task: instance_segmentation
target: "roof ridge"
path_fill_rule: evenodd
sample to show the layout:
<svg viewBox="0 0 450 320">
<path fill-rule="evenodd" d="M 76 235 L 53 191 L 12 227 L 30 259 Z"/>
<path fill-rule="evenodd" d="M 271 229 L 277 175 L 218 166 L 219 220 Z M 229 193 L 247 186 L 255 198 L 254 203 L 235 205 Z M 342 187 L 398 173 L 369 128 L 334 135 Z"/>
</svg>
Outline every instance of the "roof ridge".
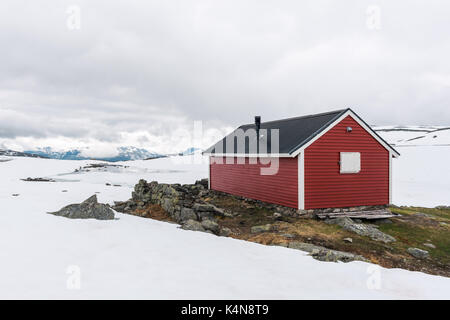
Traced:
<svg viewBox="0 0 450 320">
<path fill-rule="evenodd" d="M 264 122 L 262 120 L 261 124 L 267 124 L 269 123 L 289 121 L 301 119 L 309 118 L 327 115 L 335 113 L 339 113 L 340 114 L 345 112 L 349 110 L 351 108 L 347 108 L 345 109 L 339 109 L 337 110 L 320 113 L 315 114 L 311 114 L 302 116 L 286 118 L 277 120 L 273 120 Z M 253 123 L 248 123 L 250 124 L 245 124 L 240 126 L 239 128 L 246 126 L 253 125 L 255 124 Z"/>
</svg>

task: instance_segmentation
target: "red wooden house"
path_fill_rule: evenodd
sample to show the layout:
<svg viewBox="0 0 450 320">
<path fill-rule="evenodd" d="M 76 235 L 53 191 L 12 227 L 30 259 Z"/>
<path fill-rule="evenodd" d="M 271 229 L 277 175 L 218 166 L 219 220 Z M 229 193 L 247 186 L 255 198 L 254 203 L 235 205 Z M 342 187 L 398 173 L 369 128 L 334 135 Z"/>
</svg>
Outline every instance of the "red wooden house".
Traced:
<svg viewBox="0 0 450 320">
<path fill-rule="evenodd" d="M 399 153 L 386 142 L 357 115 L 350 108 L 331 112 L 261 123 L 259 117 L 255 117 L 255 123 L 240 127 L 204 152 L 210 158 L 209 173 L 209 183 L 211 189 L 294 208 L 305 209 L 361 206 L 366 205 L 382 205 L 391 203 L 392 185 L 392 158 L 398 157 Z M 267 175 L 263 170 L 272 167 L 277 168 Z"/>
</svg>

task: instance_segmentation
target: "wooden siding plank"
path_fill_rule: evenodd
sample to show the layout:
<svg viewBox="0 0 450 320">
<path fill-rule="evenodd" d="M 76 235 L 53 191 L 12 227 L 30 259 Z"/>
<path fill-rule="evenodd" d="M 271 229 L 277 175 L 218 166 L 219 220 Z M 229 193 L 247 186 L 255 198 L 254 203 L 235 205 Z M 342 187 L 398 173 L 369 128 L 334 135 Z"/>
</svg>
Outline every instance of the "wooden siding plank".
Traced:
<svg viewBox="0 0 450 320">
<path fill-rule="evenodd" d="M 386 149 L 352 118 L 348 116 L 322 136 L 305 150 L 305 209 L 337 207 L 345 207 L 365 205 L 380 205 L 389 203 L 389 153 Z M 339 166 L 340 152 L 361 152 L 361 172 L 353 174 L 340 174 Z M 346 127 L 352 127 L 352 132 L 347 132 Z"/>
<path fill-rule="evenodd" d="M 247 157 L 245 164 L 237 164 L 237 158 L 233 159 L 234 164 L 226 164 L 224 157 L 222 164 L 213 163 L 214 157 L 210 157 L 211 161 L 210 167 L 211 173 L 211 189 L 245 197 L 282 205 L 289 207 L 297 208 L 298 204 L 298 183 L 297 158 L 279 158 L 279 167 L 278 172 L 274 175 L 261 175 L 259 170 L 263 167 L 269 167 L 269 165 L 254 164 L 250 164 Z"/>
</svg>

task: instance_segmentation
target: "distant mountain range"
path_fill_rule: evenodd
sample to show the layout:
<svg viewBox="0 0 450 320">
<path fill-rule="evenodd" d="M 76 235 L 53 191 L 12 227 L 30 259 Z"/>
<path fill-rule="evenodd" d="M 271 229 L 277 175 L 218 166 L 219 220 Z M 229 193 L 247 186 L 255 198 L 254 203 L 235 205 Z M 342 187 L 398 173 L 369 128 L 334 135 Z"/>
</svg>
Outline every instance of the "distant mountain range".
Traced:
<svg viewBox="0 0 450 320">
<path fill-rule="evenodd" d="M 179 153 L 178 155 L 183 155 L 183 156 L 196 154 L 197 153 L 201 153 L 203 149 L 192 147 L 190 148 L 189 148 L 184 151 Z"/>
<path fill-rule="evenodd" d="M 47 159 L 70 160 L 98 160 L 114 162 L 120 161 L 139 160 L 147 160 L 173 156 L 187 156 L 199 153 L 201 153 L 202 149 L 192 147 L 178 153 L 170 154 L 165 154 L 149 151 L 145 149 L 130 146 L 128 147 L 117 147 L 117 155 L 112 157 L 88 157 L 84 156 L 82 150 L 75 149 L 64 151 L 54 151 L 51 147 L 39 148 L 35 150 L 17 151 L 6 149 L 0 149 L 0 156 L 23 157 L 43 158 Z"/>
<path fill-rule="evenodd" d="M 63 160 L 99 160 L 112 162 L 133 160 L 137 160 L 152 159 L 166 156 L 164 155 L 149 151 L 145 149 L 129 146 L 125 147 L 117 147 L 117 156 L 107 157 L 87 157 L 83 155 L 81 150 L 77 149 L 66 151 L 53 151 L 51 147 L 40 148 L 36 150 L 28 150 L 24 151 L 24 153 L 38 156 L 46 158 L 56 159 Z"/>
<path fill-rule="evenodd" d="M 0 156 L 8 156 L 25 157 L 44 158 L 48 158 L 46 157 L 35 154 L 32 154 L 24 152 L 22 152 L 6 149 L 1 149 L 0 152 Z"/>
<path fill-rule="evenodd" d="M 201 149 L 192 147 L 185 150 L 185 151 L 173 154 L 161 154 L 144 149 L 131 146 L 117 147 L 117 155 L 110 157 L 90 157 L 84 156 L 82 150 L 76 149 L 65 151 L 55 151 L 50 147 L 38 148 L 35 150 L 27 150 L 22 152 L 5 149 L 0 149 L 0 156 L 9 156 L 28 157 L 43 158 L 63 160 L 99 160 L 113 162 L 135 160 L 147 160 L 170 156 L 184 156 L 196 154 L 201 152 Z"/>
</svg>

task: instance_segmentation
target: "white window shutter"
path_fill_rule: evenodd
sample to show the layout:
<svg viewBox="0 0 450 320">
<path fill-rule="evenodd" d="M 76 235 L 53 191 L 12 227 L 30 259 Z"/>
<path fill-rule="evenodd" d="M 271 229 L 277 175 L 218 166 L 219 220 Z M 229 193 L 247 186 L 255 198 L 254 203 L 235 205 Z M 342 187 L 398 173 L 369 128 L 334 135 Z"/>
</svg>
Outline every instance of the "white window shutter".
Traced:
<svg viewBox="0 0 450 320">
<path fill-rule="evenodd" d="M 358 152 L 341 152 L 340 155 L 340 173 L 359 173 L 361 168 L 361 160 L 360 153 Z"/>
</svg>

